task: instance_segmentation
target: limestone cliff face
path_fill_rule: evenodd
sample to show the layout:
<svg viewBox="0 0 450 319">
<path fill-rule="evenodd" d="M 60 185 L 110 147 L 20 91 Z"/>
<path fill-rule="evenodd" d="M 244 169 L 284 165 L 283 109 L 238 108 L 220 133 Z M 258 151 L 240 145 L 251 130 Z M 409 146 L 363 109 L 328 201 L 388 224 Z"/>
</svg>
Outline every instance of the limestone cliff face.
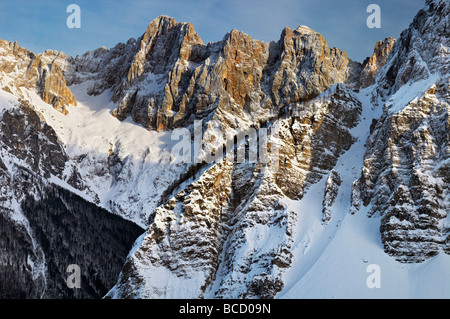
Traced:
<svg viewBox="0 0 450 319">
<path fill-rule="evenodd" d="M 91 192 L 82 179 L 77 168 L 70 163 L 70 159 L 60 142 L 57 135 L 52 127 L 45 123 L 34 110 L 34 106 L 28 103 L 22 102 L 18 102 L 16 108 L 3 111 L 0 115 L 0 149 L 6 157 L 12 156 L 24 169 L 32 172 L 43 179 L 48 179 L 54 176 L 64 181 L 69 185 L 78 190 L 91 194 L 95 200 L 97 196 Z M 28 182 L 24 179 L 24 184 L 17 185 L 15 192 L 18 201 L 31 192 L 34 187 L 32 181 Z"/>
<path fill-rule="evenodd" d="M 385 64 L 391 50 L 396 40 L 391 37 L 389 37 L 384 40 L 377 42 L 373 54 L 364 61 L 360 79 L 360 85 L 362 88 L 366 88 L 374 83 L 378 73 Z"/>
<path fill-rule="evenodd" d="M 109 51 L 99 50 L 88 53 L 75 59 L 76 70 L 82 70 L 98 81 L 90 92 L 97 94 L 108 88 L 113 89 L 113 100 L 119 104 L 113 115 L 121 119 L 131 116 L 136 122 L 151 129 L 164 130 L 191 124 L 195 118 L 204 118 L 216 110 L 231 110 L 241 118 L 248 116 L 257 117 L 264 113 L 277 111 L 285 105 L 313 98 L 334 84 L 341 83 L 357 86 L 362 65 L 349 59 L 345 52 L 335 48 L 330 49 L 325 40 L 319 33 L 302 26 L 295 30 L 287 28 L 283 31 L 279 41 L 270 43 L 254 40 L 244 33 L 234 30 L 227 34 L 222 41 L 204 45 L 191 24 L 179 23 L 168 17 L 159 17 L 150 24 L 147 30 L 137 41 L 132 39 L 125 44 L 117 46 Z"/>
<path fill-rule="evenodd" d="M 66 106 L 71 105 L 76 106 L 77 104 L 76 100 L 69 88 L 67 86 L 65 77 L 63 71 L 59 65 L 55 60 L 59 59 L 64 61 L 66 57 L 63 52 L 59 53 L 52 51 L 47 51 L 38 55 L 31 65 L 32 68 L 37 66 L 39 75 L 40 75 L 37 85 L 38 92 L 39 92 L 43 101 L 51 105 L 58 110 L 64 113 L 68 113 Z"/>
<path fill-rule="evenodd" d="M 303 100 L 307 100 L 318 95 L 327 88 L 336 83 L 347 83 L 351 86 L 355 84 L 359 76 L 360 64 L 350 60 L 345 52 L 335 48 L 329 48 L 325 39 L 318 33 L 305 26 L 301 26 L 296 29 L 285 28 L 278 43 L 279 49 L 279 55 L 278 60 L 275 66 L 271 88 L 274 104 L 278 105 L 298 102 Z"/>
<path fill-rule="evenodd" d="M 433 74 L 437 73 L 445 75 L 449 73 L 450 67 L 450 58 L 447 49 L 450 45 L 450 30 L 448 24 L 448 19 L 450 8 L 448 1 L 443 1 L 427 0 L 427 7 L 419 12 L 414 19 L 409 28 L 403 31 L 399 40 L 395 43 L 389 56 L 386 62 L 386 66 L 380 71 L 378 90 L 381 94 L 385 94 L 394 93 L 404 85 L 409 82 L 422 80 L 427 78 Z"/>
<path fill-rule="evenodd" d="M 382 215 L 381 233 L 386 252 L 403 262 L 421 262 L 437 254 L 444 249 L 448 238 L 448 229 L 445 223 L 449 210 L 448 192 L 449 170 L 449 101 L 449 82 L 436 84 L 417 100 L 411 102 L 400 111 L 393 114 L 386 113 L 378 120 L 368 141 L 362 175 L 355 186 L 360 193 L 363 205 L 371 205 L 370 215 Z"/>
<path fill-rule="evenodd" d="M 280 166 L 275 175 L 275 182 L 290 199 L 301 199 L 306 191 L 305 186 L 312 184 L 320 180 L 324 173 L 328 173 L 335 165 L 338 157 L 353 144 L 354 140 L 348 130 L 357 125 L 361 110 L 361 103 L 353 97 L 350 91 L 344 87 L 337 85 L 324 96 L 304 104 L 295 104 L 288 112 L 288 118 L 279 122 L 285 129 L 280 131 L 280 142 L 287 147 L 280 149 L 279 155 L 280 159 Z"/>
<path fill-rule="evenodd" d="M 449 33 L 447 25 L 450 12 L 450 4 L 446 1 L 427 1 L 427 7 L 419 12 L 410 26 L 395 44 L 384 67 L 377 78 L 377 94 L 387 97 L 382 116 L 373 123 L 370 136 L 367 142 L 361 178 L 355 182 L 353 206 L 357 210 L 363 205 L 371 207 L 369 214 L 382 216 L 380 230 L 386 252 L 402 262 L 421 262 L 428 259 L 442 251 L 448 252 L 448 224 L 447 220 L 449 209 L 448 185 L 449 177 L 449 71 Z"/>
<path fill-rule="evenodd" d="M 19 97 L 24 98 L 23 93 L 20 88 L 35 89 L 45 103 L 50 104 L 63 113 L 67 112 L 66 106 L 71 105 L 76 106 L 77 103 L 71 91 L 67 86 L 63 68 L 67 61 L 68 57 L 62 52 L 58 52 L 50 50 L 37 55 L 25 49 L 18 46 L 16 42 L 11 42 L 0 40 L 0 70 L 2 77 L 0 84 L 2 89 L 15 94 Z"/>
<path fill-rule="evenodd" d="M 24 107 L 16 111 L 6 111 L 2 116 L 0 138 L 4 147 L 9 153 L 26 162 L 31 169 L 36 172 L 40 172 L 44 177 L 49 178 L 51 174 L 62 177 L 66 162 L 68 158 L 58 141 L 57 137 L 51 127 L 42 122 L 36 113 L 28 108 Z M 46 136 L 44 141 L 39 135 Z M 75 173 L 74 182 L 76 183 L 77 177 Z"/>
<path fill-rule="evenodd" d="M 139 49 L 132 59 L 125 84 L 116 89 L 114 98 L 119 102 L 119 107 L 112 113 L 121 120 L 131 114 L 135 121 L 149 127 L 155 128 L 159 130 L 169 127 L 174 119 L 173 114 L 186 107 L 186 100 L 192 93 L 185 92 L 192 75 L 192 64 L 202 58 L 203 42 L 195 32 L 192 24 L 184 24 L 178 23 L 173 19 L 166 17 L 160 17 L 152 22 L 145 33 L 139 40 Z M 149 79 L 154 78 L 161 89 L 157 92 L 151 92 L 153 96 L 140 91 L 143 78 Z"/>
<path fill-rule="evenodd" d="M 290 114 L 281 115 L 273 124 L 267 145 L 271 145 L 267 160 L 239 163 L 234 162 L 234 151 L 228 152 L 225 157 L 205 169 L 200 169 L 189 179 L 180 183 L 163 205 L 157 208 L 152 216 L 149 229 L 143 236 L 139 247 L 128 259 L 117 285 L 107 296 L 113 298 L 176 298 L 186 294 L 200 298 L 204 297 L 227 298 L 273 298 L 284 286 L 282 275 L 292 262 L 293 229 L 299 212 L 288 210 L 284 199 L 299 200 L 308 187 L 323 177 L 335 165 L 340 155 L 352 145 L 354 138 L 348 131 L 358 123 L 362 105 L 346 87 L 336 86 L 329 90 L 327 94 L 304 105 L 291 105 Z M 174 280 L 189 282 L 189 291 L 178 292 L 174 286 L 166 284 Z M 169 276 L 164 280 L 151 280 L 152 276 L 167 271 Z M 253 248 L 255 236 L 260 248 Z M 330 189 L 328 205 L 333 200 Z"/>
</svg>

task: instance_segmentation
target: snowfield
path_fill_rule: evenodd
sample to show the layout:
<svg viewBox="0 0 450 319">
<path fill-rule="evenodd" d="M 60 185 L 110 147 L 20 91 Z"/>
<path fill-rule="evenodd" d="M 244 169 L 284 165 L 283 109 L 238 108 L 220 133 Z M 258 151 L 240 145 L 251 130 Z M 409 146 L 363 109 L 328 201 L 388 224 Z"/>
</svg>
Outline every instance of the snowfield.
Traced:
<svg viewBox="0 0 450 319">
<path fill-rule="evenodd" d="M 289 201 L 289 209 L 300 212 L 296 233 L 297 240 L 294 251 L 294 262 L 283 277 L 286 285 L 276 298 L 399 298 L 450 298 L 450 256 L 442 253 L 422 263 L 416 264 L 408 264 L 400 263 L 385 253 L 379 229 L 381 216 L 367 217 L 371 206 L 365 207 L 354 215 L 350 214 L 352 185 L 353 181 L 359 178 L 362 166 L 365 149 L 364 144 L 367 139 L 371 122 L 382 114 L 381 108 L 374 108 L 370 100 L 371 88 L 359 91 L 358 98 L 363 104 L 362 122 L 351 131 L 354 136 L 358 136 L 358 140 L 339 160 L 335 169 L 343 179 L 336 200 L 332 208 L 331 219 L 327 226 L 322 223 L 322 200 L 326 181 L 326 177 L 311 187 L 304 198 L 299 202 Z M 399 111 L 423 92 L 424 84 L 420 85 L 405 86 L 388 101 L 393 104 L 391 111 Z M 380 266 L 380 288 L 368 288 L 367 281 L 373 273 L 369 267 L 372 264 Z M 437 77 L 423 81 L 432 86 Z"/>
<path fill-rule="evenodd" d="M 450 256 L 443 253 L 421 264 L 402 264 L 386 254 L 380 236 L 380 217 L 368 217 L 369 206 L 354 215 L 349 213 L 352 184 L 359 176 L 362 167 L 365 144 L 372 119 L 380 117 L 382 111 L 380 107 L 374 108 L 370 100 L 371 92 L 369 87 L 358 94 L 358 99 L 363 102 L 362 121 L 350 132 L 359 139 L 339 160 L 334 170 L 341 176 L 342 182 L 336 199 L 331 209 L 331 220 L 325 225 L 322 220 L 322 202 L 327 176 L 311 187 L 301 201 L 285 199 L 288 209 L 297 212 L 298 216 L 293 248 L 294 262 L 283 275 L 284 289 L 275 297 L 283 298 L 450 298 Z M 90 159 L 77 164 L 85 181 L 90 181 L 89 188 L 99 196 L 101 205 L 110 209 L 112 200 L 127 200 L 132 193 L 145 202 L 159 195 L 156 181 L 162 178 L 167 180 L 166 170 L 170 165 L 170 148 L 177 142 L 170 139 L 171 132 L 156 132 L 147 130 L 129 120 L 122 122 L 111 116 L 111 111 L 115 108 L 108 93 L 95 97 L 88 96 L 85 92 L 90 83 L 70 87 L 79 102 L 77 107 L 70 106 L 68 115 L 63 115 L 44 102 L 33 92 L 26 93 L 46 122 L 54 128 L 72 159 L 87 154 Z M 205 279 L 193 277 L 191 281 L 175 277 L 167 268 L 149 268 L 146 277 L 157 281 L 168 289 L 164 294 L 169 298 L 191 298 L 196 286 Z M 128 158 L 132 164 L 129 179 L 115 182 L 110 175 L 98 176 L 93 171 L 96 163 L 107 160 L 111 149 L 118 151 L 121 157 Z M 387 102 L 392 112 L 399 111 L 423 90 L 423 84 L 403 88 Z M 371 274 L 368 267 L 373 264 L 380 266 L 380 288 L 369 288 L 366 282 Z M 2 110 L 13 107 L 17 100 L 10 94 L 0 90 L 0 106 Z M 130 215 L 130 219 L 145 227 L 145 219 L 155 207 L 156 202 L 149 202 L 144 215 Z M 94 200 L 54 176 L 49 180 L 89 199 Z M 255 234 L 254 243 L 247 243 L 256 247 L 263 246 L 261 234 Z M 277 245 L 276 234 L 267 234 L 267 239 L 272 240 L 263 245 Z M 142 241 L 144 235 L 137 240 L 129 256 L 131 257 Z M 146 286 L 135 287 L 137 292 Z M 124 208 L 132 208 L 132 202 Z M 109 294 L 115 296 L 114 288 Z M 427 85 L 433 81 L 427 80 Z"/>
<path fill-rule="evenodd" d="M 98 96 L 90 96 L 85 93 L 93 81 L 88 81 L 70 88 L 77 100 L 78 106 L 68 106 L 69 113 L 64 115 L 42 101 L 38 95 L 33 91 L 22 89 L 24 95 L 36 106 L 36 110 L 56 132 L 72 162 L 77 168 L 90 190 L 98 196 L 100 206 L 119 214 L 143 227 L 147 224 L 148 216 L 156 206 L 161 193 L 184 168 L 184 165 L 176 165 L 172 163 L 171 148 L 179 141 L 171 141 L 171 131 L 162 132 L 150 131 L 134 123 L 129 119 L 121 121 L 111 115 L 112 110 L 118 106 L 110 101 L 112 94 L 108 91 Z M 112 154 L 116 156 L 120 163 L 117 168 L 117 175 L 113 176 L 106 170 Z M 72 191 L 71 186 L 55 177 L 52 181 Z M 91 201 L 96 201 L 91 194 L 78 191 L 76 193 Z"/>
<path fill-rule="evenodd" d="M 235 30 L 221 41 L 204 47 L 190 24 L 179 24 L 169 16 L 156 19 L 139 41 L 133 40 L 109 50 L 103 48 L 70 60 L 59 57 L 62 68 L 59 77 L 72 80 L 57 82 L 67 91 L 66 83 L 77 103 L 58 110 L 43 101 L 46 91 L 40 92 L 41 82 L 21 84 L 28 69 L 22 66 L 0 78 L 0 117 L 3 127 L 0 137 L 1 217 L 8 217 L 30 237 L 30 252 L 23 260 L 34 281 L 43 280 L 41 297 L 53 287 L 47 270 L 54 266 L 45 241 L 32 232 L 47 226 L 32 224 L 36 206 L 26 215 L 25 196 L 45 200 L 45 187 L 53 183 L 85 199 L 74 204 L 76 216 L 81 201 L 102 211 L 109 218 L 121 217 L 139 225 L 110 278 L 99 295 L 109 298 L 189 298 L 370 299 L 450 298 L 450 257 L 449 124 L 450 101 L 448 16 L 450 7 L 447 1 L 427 0 L 424 8 L 385 55 L 386 64 L 377 70 L 376 82 L 361 90 L 363 64 L 347 59 L 345 52 L 329 49 L 336 56 L 323 58 L 327 48 L 322 36 L 305 26 L 284 30 L 280 42 L 260 43 Z M 180 141 L 171 139 L 176 127 L 185 126 L 196 134 L 195 121 L 202 117 L 204 134 L 199 155 L 204 156 L 222 142 L 216 130 L 231 138 L 240 130 L 268 128 L 270 163 L 276 163 L 276 169 L 261 160 L 251 163 L 235 163 L 232 150 L 214 163 L 180 163 L 173 151 Z M 100 241 L 115 254 L 122 246 L 109 242 L 134 232 L 131 228 L 98 229 L 110 237 Z M 4 65 L 16 63 L 11 43 L 4 41 Z M 26 109 L 11 113 L 24 103 L 40 116 Z M 339 71 L 334 67 L 345 60 L 349 67 Z M 109 262 L 97 254 L 93 261 Z M 90 216 L 81 221 L 92 227 Z M 6 239 L 6 245 L 15 234 L 14 229 Z M 45 172 L 45 163 L 56 169 Z M 9 260 L 2 265 L 11 268 Z M 41 224 L 52 223 L 42 218 Z"/>
</svg>

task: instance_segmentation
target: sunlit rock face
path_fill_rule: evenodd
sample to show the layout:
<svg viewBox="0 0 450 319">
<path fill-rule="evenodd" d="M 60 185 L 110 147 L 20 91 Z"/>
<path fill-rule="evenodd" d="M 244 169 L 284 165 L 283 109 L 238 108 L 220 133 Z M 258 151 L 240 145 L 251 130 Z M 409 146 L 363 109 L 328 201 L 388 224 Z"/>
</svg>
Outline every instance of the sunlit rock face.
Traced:
<svg viewBox="0 0 450 319">
<path fill-rule="evenodd" d="M 449 226 L 447 220 L 449 209 L 448 185 L 449 177 L 449 87 L 449 31 L 447 26 L 450 7 L 448 1 L 427 1 L 427 7 L 420 11 L 409 28 L 403 32 L 400 38 L 395 44 L 386 62 L 377 79 L 377 94 L 384 96 L 394 93 L 385 103 L 383 115 L 373 125 L 371 134 L 367 142 L 367 146 L 361 178 L 355 183 L 355 197 L 354 206 L 371 205 L 370 214 L 383 216 L 380 229 L 383 242 L 386 252 L 402 262 L 422 262 L 438 254 L 442 251 L 448 252 Z"/>
<path fill-rule="evenodd" d="M 68 77 L 76 83 L 87 77 L 97 80 L 91 90 L 91 94 L 99 94 L 107 88 L 113 89 L 113 100 L 119 104 L 112 114 L 122 120 L 131 115 L 134 121 L 151 129 L 164 130 L 191 124 L 195 119 L 204 118 L 216 110 L 231 110 L 239 117 L 249 116 L 258 117 L 265 113 L 279 110 L 282 106 L 312 98 L 336 83 L 345 83 L 356 87 L 361 69 L 361 64 L 350 60 L 345 52 L 335 48 L 329 48 L 324 38 L 318 33 L 306 27 L 302 26 L 295 30 L 284 29 L 278 42 L 264 43 L 236 30 L 232 30 L 220 41 L 204 45 L 191 24 L 177 22 L 171 18 L 163 16 L 151 22 L 146 32 L 137 40 L 131 39 L 125 44 L 120 44 L 110 50 L 98 49 L 75 59 L 76 68 L 85 75 L 72 75 L 68 71 Z"/>
<path fill-rule="evenodd" d="M 373 54 L 361 64 L 350 59 L 341 49 L 331 48 L 320 34 L 305 26 L 283 29 L 278 41 L 262 42 L 234 29 L 220 41 L 204 44 L 191 25 L 163 16 L 152 21 L 143 35 L 109 49 L 101 48 L 73 58 L 52 50 L 36 55 L 10 42 L 0 41 L 0 126 L 0 220 L 10 239 L 0 242 L 0 269 L 6 269 L 0 280 L 15 296 L 54 297 L 67 292 L 58 278 L 63 275 L 63 266 L 71 257 L 85 255 L 89 292 L 68 297 L 145 298 L 276 298 L 292 288 L 320 264 L 334 265 L 335 252 L 329 252 L 338 239 L 344 252 L 369 242 L 373 252 L 386 262 L 419 263 L 450 254 L 449 194 L 450 158 L 448 1 L 429 0 L 396 42 L 392 37 L 376 43 Z M 173 152 L 178 129 L 182 130 L 191 146 L 200 139 L 199 157 L 179 164 L 179 153 Z M 82 239 L 84 249 L 48 248 L 60 242 L 73 244 L 73 239 Z M 366 256 L 351 256 L 352 262 L 338 260 L 353 270 L 356 258 L 366 264 Z M 110 271 L 100 274 L 91 269 L 108 265 Z M 350 234 L 339 231 L 360 220 Z M 20 284 L 14 291 L 8 275 Z M 242 149 L 246 160 L 236 160 Z M 188 146 L 188 156 L 196 153 Z M 240 133 L 249 135 L 239 141 Z M 14 262 L 18 269 L 7 268 Z"/>
<path fill-rule="evenodd" d="M 15 94 L 19 97 L 24 97 L 20 89 L 22 87 L 36 90 L 41 97 L 43 101 L 51 105 L 62 113 L 66 113 L 68 104 L 76 107 L 77 103 L 71 91 L 67 86 L 65 77 L 63 71 L 64 66 L 71 61 L 63 52 L 58 52 L 49 50 L 37 55 L 21 47 L 15 42 L 11 42 L 0 40 L 0 71 L 2 75 L 0 82 L 1 89 Z"/>
<path fill-rule="evenodd" d="M 385 64 L 391 50 L 396 40 L 391 37 L 389 37 L 384 40 L 377 42 L 373 54 L 364 61 L 363 65 L 363 69 L 360 78 L 360 85 L 362 88 L 366 88 L 374 83 L 377 75 L 380 70 Z"/>
</svg>

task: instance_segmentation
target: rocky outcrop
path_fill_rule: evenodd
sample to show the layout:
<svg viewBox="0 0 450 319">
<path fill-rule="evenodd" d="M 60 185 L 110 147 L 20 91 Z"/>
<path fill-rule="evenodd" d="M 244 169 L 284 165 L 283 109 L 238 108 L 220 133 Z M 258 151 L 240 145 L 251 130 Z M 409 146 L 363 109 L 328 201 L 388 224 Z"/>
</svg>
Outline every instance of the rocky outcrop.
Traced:
<svg viewBox="0 0 450 319">
<path fill-rule="evenodd" d="M 51 105 L 62 113 L 67 113 L 67 106 L 70 105 L 76 106 L 77 103 L 71 91 L 67 86 L 63 68 L 69 58 L 62 52 L 58 52 L 50 50 L 37 55 L 25 49 L 18 46 L 16 42 L 11 42 L 0 40 L 0 71 L 2 74 L 2 79 L 0 85 L 2 89 L 12 93 L 21 98 L 26 98 L 20 88 L 25 88 L 34 90 L 39 94 L 43 101 Z"/>
<path fill-rule="evenodd" d="M 302 104 L 296 104 L 286 108 L 288 119 L 280 121 L 283 129 L 279 131 L 280 144 L 287 146 L 279 148 L 280 166 L 275 175 L 275 180 L 277 184 L 289 198 L 298 200 L 302 198 L 306 190 L 305 185 L 316 183 L 336 165 L 337 157 L 350 148 L 354 141 L 354 137 L 348 131 L 358 124 L 362 104 L 352 95 L 351 91 L 340 85 L 337 86 L 328 91 L 326 95 Z"/>
<path fill-rule="evenodd" d="M 98 94 L 107 88 L 112 88 L 114 101 L 119 104 L 112 114 L 122 120 L 131 115 L 134 121 L 151 129 L 164 130 L 192 124 L 194 119 L 206 117 L 216 110 L 227 110 L 242 118 L 250 116 L 257 118 L 268 112 L 277 111 L 288 104 L 310 99 L 337 83 L 346 83 L 351 86 L 357 86 L 362 65 L 349 59 L 345 52 L 335 48 L 330 49 L 325 40 L 320 34 L 304 26 L 294 30 L 287 28 L 283 31 L 279 41 L 268 43 L 254 40 L 244 33 L 234 30 L 227 34 L 222 41 L 204 45 L 191 24 L 177 22 L 171 18 L 162 16 L 152 21 L 147 30 L 138 40 L 131 39 L 125 44 L 121 44 L 110 50 L 98 49 L 75 59 L 76 70 L 84 72 L 86 77 L 98 80 L 90 90 L 92 94 Z M 80 82 L 84 76 L 71 76 L 69 71 L 68 77 Z"/>
<path fill-rule="evenodd" d="M 219 256 L 223 243 L 221 239 L 222 232 L 226 231 L 221 223 L 224 217 L 223 210 L 231 190 L 231 178 L 232 166 L 226 160 L 210 169 L 198 180 L 179 192 L 165 204 L 155 210 L 151 225 L 138 249 L 125 265 L 118 284 L 121 296 L 131 297 L 144 296 L 148 298 L 163 297 L 173 298 L 177 294 L 168 287 L 146 280 L 150 276 L 158 276 L 159 272 L 167 271 L 177 277 L 195 281 L 195 286 L 190 287 L 193 296 L 200 297 L 214 278 L 219 261 Z M 136 280 L 143 282 L 136 290 Z"/>
<path fill-rule="evenodd" d="M 323 208 L 322 210 L 323 216 L 322 220 L 325 224 L 329 222 L 331 218 L 331 208 L 335 201 L 339 191 L 339 187 L 341 186 L 342 181 L 340 175 L 336 171 L 332 170 L 328 176 L 326 183 L 323 200 L 322 204 Z"/>
<path fill-rule="evenodd" d="M 393 94 L 405 84 L 409 82 L 416 82 L 425 79 L 436 73 L 448 75 L 449 71 L 450 59 L 448 52 L 450 44 L 450 30 L 448 24 L 448 17 L 450 13 L 450 5 L 447 1 L 427 0 L 427 6 L 418 13 L 411 24 L 409 28 L 403 31 L 399 39 L 394 45 L 390 54 L 386 62 L 386 66 L 380 72 L 377 89 L 380 95 Z"/>
<path fill-rule="evenodd" d="M 384 114 L 378 121 L 371 136 L 368 140 L 362 175 L 356 186 L 363 205 L 371 205 L 370 215 L 382 215 L 380 231 L 386 252 L 403 262 L 421 262 L 437 254 L 442 250 L 448 231 L 444 221 L 449 212 L 448 186 L 449 144 L 449 84 L 444 82 L 434 86 L 417 100 L 411 102 L 400 111 L 393 114 Z M 360 205 L 357 200 L 353 204 Z"/>
<path fill-rule="evenodd" d="M 374 53 L 363 62 L 363 70 L 362 70 L 359 82 L 361 88 L 366 88 L 374 83 L 378 73 L 385 64 L 389 54 L 396 40 L 391 37 L 389 37 L 382 41 L 378 41 L 375 46 Z"/>
<path fill-rule="evenodd" d="M 67 86 L 65 77 L 62 69 L 55 60 L 59 59 L 64 61 L 67 58 L 63 52 L 59 53 L 52 51 L 47 51 L 38 55 L 31 65 L 31 67 L 38 66 L 38 71 L 40 76 L 37 85 L 38 92 L 39 92 L 43 101 L 51 105 L 56 109 L 65 114 L 69 111 L 65 108 L 69 105 L 77 106 L 76 100 L 69 88 Z"/>
<path fill-rule="evenodd" d="M 191 177 L 180 182 L 171 195 L 153 214 L 149 229 L 143 238 L 141 245 L 128 259 L 118 283 L 107 296 L 113 298 L 177 298 L 187 295 L 198 298 L 212 296 L 216 298 L 273 298 L 283 287 L 282 274 L 292 261 L 293 227 L 297 219 L 298 212 L 289 211 L 283 199 L 300 199 L 308 187 L 319 180 L 335 165 L 340 155 L 352 145 L 354 139 L 348 131 L 358 123 L 361 105 L 347 88 L 338 85 L 322 96 L 306 104 L 292 105 L 286 113 L 273 123 L 267 145 L 271 145 L 266 159 L 261 158 L 253 163 L 248 156 L 246 162 L 235 162 L 236 148 L 228 151 L 224 158 L 199 171 Z M 166 281 L 150 280 L 166 273 L 169 281 L 175 280 L 189 291 L 179 291 L 168 286 Z M 263 248 L 253 250 L 254 240 Z"/>
<path fill-rule="evenodd" d="M 24 165 L 44 178 L 48 178 L 55 176 L 63 180 L 76 189 L 90 193 L 90 191 L 79 175 L 76 167 L 69 163 L 70 161 L 53 128 L 44 122 L 32 108 L 32 105 L 25 103 L 14 109 L 4 111 L 1 117 L 0 126 L 0 139 L 2 149 L 20 161 L 23 161 Z"/>
<path fill-rule="evenodd" d="M 360 65 L 349 59 L 344 51 L 334 48 L 329 48 L 325 39 L 318 33 L 305 26 L 301 26 L 294 30 L 285 27 L 278 43 L 278 60 L 275 64 L 271 88 L 275 105 L 294 103 L 304 100 L 308 100 L 318 95 L 333 84 L 342 83 L 353 85 L 358 78 L 360 69 Z"/>
<path fill-rule="evenodd" d="M 49 178 L 52 174 L 56 176 L 62 176 L 68 158 L 63 148 L 59 143 L 56 135 L 52 128 L 42 121 L 34 111 L 25 107 L 15 110 L 7 111 L 3 114 L 1 122 L 1 134 L 0 136 L 2 143 L 7 151 L 19 159 L 25 161 L 32 170 L 37 172 L 41 172 L 45 178 Z M 44 141 L 42 137 L 46 138 Z"/>
<path fill-rule="evenodd" d="M 367 142 L 361 178 L 354 183 L 354 190 L 352 195 L 353 211 L 357 211 L 362 205 L 370 207 L 368 214 L 382 216 L 380 229 L 385 251 L 401 262 L 422 262 L 442 251 L 447 252 L 448 224 L 446 220 L 449 211 L 448 188 L 449 138 L 449 90 L 448 49 L 450 44 L 446 25 L 450 14 L 450 4 L 446 1 L 427 1 L 427 7 L 419 12 L 410 27 L 404 32 L 394 46 L 386 64 L 377 79 L 377 93 L 383 95 L 393 93 L 384 105 L 383 114 L 372 126 L 371 134 Z"/>
</svg>

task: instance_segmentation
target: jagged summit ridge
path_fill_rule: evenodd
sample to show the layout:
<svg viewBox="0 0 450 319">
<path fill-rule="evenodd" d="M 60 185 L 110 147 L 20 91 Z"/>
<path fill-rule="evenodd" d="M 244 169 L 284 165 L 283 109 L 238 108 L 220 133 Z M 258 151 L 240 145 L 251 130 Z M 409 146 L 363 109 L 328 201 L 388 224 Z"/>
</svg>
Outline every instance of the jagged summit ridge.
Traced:
<svg viewBox="0 0 450 319">
<path fill-rule="evenodd" d="M 353 207 L 364 205 L 370 207 L 369 214 L 382 216 L 380 231 L 386 252 L 402 262 L 422 262 L 443 251 L 448 252 L 449 231 L 448 214 L 450 205 L 448 192 L 449 152 L 449 89 L 450 35 L 448 28 L 450 5 L 447 1 L 427 1 L 427 6 L 417 14 L 410 26 L 393 46 L 385 65 L 381 70 L 377 78 L 374 93 L 386 98 L 380 118 L 373 122 L 372 131 L 367 141 L 363 169 L 360 177 L 354 184 L 355 197 L 362 200 L 355 200 Z"/>
<path fill-rule="evenodd" d="M 52 72 L 46 81 L 35 84 L 45 101 L 66 112 L 64 105 L 77 104 L 67 86 L 89 80 L 96 81 L 88 91 L 95 96 L 109 89 L 113 92 L 112 101 L 119 104 L 112 114 L 121 120 L 129 116 L 136 122 L 150 129 L 164 130 L 189 124 L 196 118 L 212 115 L 217 109 L 241 109 L 246 116 L 253 116 L 268 111 L 276 111 L 286 105 L 313 98 L 335 83 L 357 84 L 361 67 L 359 63 L 350 60 L 344 52 L 335 48 L 328 48 L 326 41 L 320 34 L 305 26 L 293 30 L 285 27 L 278 42 L 266 43 L 254 40 L 244 33 L 234 30 L 225 35 L 224 40 L 205 45 L 190 23 L 181 23 L 167 16 L 160 16 L 152 21 L 143 35 L 136 40 L 132 39 L 109 50 L 101 48 L 73 58 L 51 51 L 41 54 L 50 58 L 47 62 Z"/>
<path fill-rule="evenodd" d="M 161 16 L 152 21 L 144 34 L 137 40 L 130 39 L 126 44 L 120 44 L 108 51 L 100 49 L 75 58 L 76 70 L 85 71 L 88 78 L 97 80 L 91 90 L 91 94 L 99 94 L 109 87 L 113 92 L 113 101 L 118 102 L 118 107 L 112 114 L 122 120 L 131 115 L 134 121 L 151 129 L 164 130 L 176 127 L 189 125 L 196 118 L 212 115 L 217 109 L 240 109 L 244 116 L 254 116 L 260 113 L 280 109 L 285 105 L 314 97 L 335 83 L 357 84 L 361 67 L 359 63 L 350 60 L 344 52 L 336 48 L 330 49 L 322 36 L 303 25 L 294 31 L 288 28 L 284 29 L 278 42 L 266 43 L 255 40 L 240 31 L 232 30 L 220 41 L 205 45 L 190 23 L 178 23 L 172 18 Z M 79 82 L 83 79 L 79 78 L 73 82 Z M 77 78 L 69 74 L 69 78 Z"/>
<path fill-rule="evenodd" d="M 434 74 L 440 75 L 444 77 L 448 76 L 450 68 L 450 27 L 448 18 L 450 14 L 450 5 L 448 1 L 444 0 L 439 1 L 431 0 L 426 2 L 427 6 L 416 15 L 408 29 L 402 32 L 400 39 L 394 45 L 385 66 L 380 72 L 378 79 L 379 92 L 383 91 L 388 94 L 396 93 L 403 85 L 409 82 L 417 81 L 428 78 Z"/>
<path fill-rule="evenodd" d="M 51 51 L 46 52 L 50 66 L 57 65 L 68 87 L 80 101 L 64 115 L 45 102 L 38 85 L 22 86 L 20 77 L 8 77 L 10 92 L 0 91 L 0 154 L 1 186 L 6 190 L 0 202 L 0 216 L 9 218 L 14 227 L 21 216 L 14 201 L 25 203 L 21 195 L 24 189 L 45 196 L 49 189 L 44 185 L 54 183 L 146 228 L 131 250 L 115 286 L 106 296 L 113 298 L 244 298 L 305 297 L 400 297 L 423 296 L 431 290 L 440 297 L 449 295 L 444 279 L 450 264 L 449 185 L 449 100 L 447 19 L 449 14 L 446 2 L 431 0 L 397 42 L 390 38 L 376 44 L 373 54 L 362 65 L 349 59 L 344 51 L 330 47 L 320 34 L 306 27 L 282 29 L 279 40 L 269 43 L 253 39 L 243 32 L 232 30 L 220 41 L 204 44 L 190 24 L 177 22 L 167 16 L 153 20 L 141 37 L 116 45 L 113 49 L 100 48 L 73 59 Z M 178 154 L 172 153 L 174 128 L 184 127 L 183 134 L 192 137 L 194 120 L 201 120 L 202 155 L 223 148 L 226 153 L 214 162 L 178 162 Z M 233 155 L 236 145 L 222 147 L 220 136 L 235 137 L 240 132 L 254 130 L 261 139 L 267 131 L 267 148 L 278 152 L 269 152 L 269 164 L 258 157 L 256 162 L 237 163 Z M 366 263 L 377 263 L 383 270 L 383 289 L 366 289 Z M 44 248 L 30 251 L 39 288 L 45 278 Z M 33 59 L 13 54 L 16 44 L 7 43 L 13 50 L 0 58 L 4 66 L 27 64 Z M 29 209 L 25 219 L 44 224 L 47 219 L 31 214 Z M 429 284 L 429 290 L 410 291 L 409 287 L 420 287 L 424 283 Z M 19 268 L 27 264 L 23 254 L 28 248 L 19 253 Z M 19 287 L 31 280 L 19 274 Z M 27 199 L 27 208 L 39 205 Z"/>
<path fill-rule="evenodd" d="M 25 99 L 19 87 L 23 87 L 35 90 L 41 97 L 43 101 L 52 105 L 63 113 L 67 112 L 67 105 L 77 106 L 77 102 L 67 85 L 63 70 L 68 62 L 68 57 L 62 52 L 58 52 L 51 49 L 37 55 L 21 47 L 15 42 L 11 42 L 0 40 L 0 70 L 2 73 L 2 77 L 0 81 L 0 88 Z"/>
<path fill-rule="evenodd" d="M 391 50 L 396 41 L 393 37 L 389 37 L 382 41 L 378 41 L 375 46 L 374 53 L 363 62 L 363 68 L 360 79 L 360 87 L 365 88 L 373 84 L 378 74 L 378 73 L 385 64 Z"/>
</svg>

